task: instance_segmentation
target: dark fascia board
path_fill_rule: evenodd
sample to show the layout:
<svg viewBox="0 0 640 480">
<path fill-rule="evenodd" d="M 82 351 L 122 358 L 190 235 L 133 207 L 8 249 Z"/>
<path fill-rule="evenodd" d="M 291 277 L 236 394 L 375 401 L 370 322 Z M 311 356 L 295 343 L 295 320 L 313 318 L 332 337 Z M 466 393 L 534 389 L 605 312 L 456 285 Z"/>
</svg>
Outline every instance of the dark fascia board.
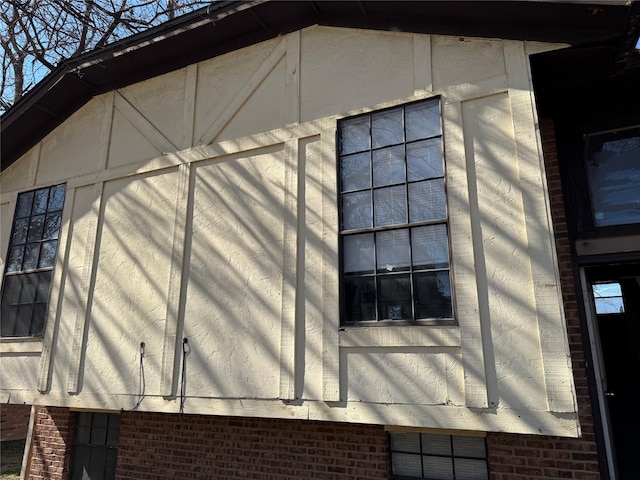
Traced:
<svg viewBox="0 0 640 480">
<path fill-rule="evenodd" d="M 623 0 L 604 0 L 600 3 L 591 1 L 439 1 L 300 1 L 290 2 L 255 0 L 251 1 L 221 1 L 139 34 L 63 62 L 0 118 L 2 158 L 1 165 L 2 172 L 94 96 L 144 80 L 176 69 L 315 24 L 321 25 L 409 32 L 553 42 L 579 45 L 628 42 L 629 1 Z"/>
</svg>

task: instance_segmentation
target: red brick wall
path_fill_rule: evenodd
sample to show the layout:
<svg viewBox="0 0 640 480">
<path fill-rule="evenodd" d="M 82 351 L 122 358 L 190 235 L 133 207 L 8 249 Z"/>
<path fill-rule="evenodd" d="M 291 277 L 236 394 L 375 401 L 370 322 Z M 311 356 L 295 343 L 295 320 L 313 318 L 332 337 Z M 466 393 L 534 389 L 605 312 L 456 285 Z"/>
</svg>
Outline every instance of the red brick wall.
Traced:
<svg viewBox="0 0 640 480">
<path fill-rule="evenodd" d="M 30 405 L 2 404 L 0 407 L 0 441 L 24 439 L 27 435 L 29 423 L 31 407 Z"/>
<path fill-rule="evenodd" d="M 339 423 L 235 417 L 220 417 L 191 415 L 136 413 L 123 413 L 122 417 L 116 479 L 121 480 L 172 480 L 177 478 L 202 479 L 232 479 L 295 480 L 311 478 L 339 480 L 386 479 L 389 474 L 386 432 L 382 427 Z"/>
<path fill-rule="evenodd" d="M 52 407 L 39 407 L 37 413 L 34 426 L 28 474 L 28 480 L 64 480 L 68 479 L 69 460 L 73 435 L 73 422 L 74 416 L 68 409 Z"/>
<path fill-rule="evenodd" d="M 586 369 L 577 304 L 568 233 L 564 208 L 553 124 L 550 120 L 543 120 L 540 125 L 543 145 L 553 224 L 555 232 L 562 291 L 577 397 L 582 437 L 577 439 L 555 437 L 491 434 L 487 435 L 487 446 L 491 480 L 531 480 L 543 478 L 564 478 L 586 480 L 596 480 L 600 478 L 596 449 L 593 419 L 587 383 Z"/>
</svg>

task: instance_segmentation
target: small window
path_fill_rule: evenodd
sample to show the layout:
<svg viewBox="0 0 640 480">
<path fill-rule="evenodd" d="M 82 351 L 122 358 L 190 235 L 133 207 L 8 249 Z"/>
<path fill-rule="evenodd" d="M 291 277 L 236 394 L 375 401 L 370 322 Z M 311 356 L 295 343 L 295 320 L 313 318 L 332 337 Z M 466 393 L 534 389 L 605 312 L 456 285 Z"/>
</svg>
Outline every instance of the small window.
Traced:
<svg viewBox="0 0 640 480">
<path fill-rule="evenodd" d="M 609 283 L 604 283 L 594 284 L 592 287 L 596 312 L 598 315 L 605 314 L 609 314 L 624 313 L 625 310 L 623 298 L 620 284 L 616 282 L 611 282 Z"/>
<path fill-rule="evenodd" d="M 110 480 L 115 478 L 117 455 L 117 448 L 119 439 L 120 421 L 120 415 L 116 414 L 87 412 L 79 412 L 77 417 L 71 462 L 71 473 L 70 480 Z"/>
<path fill-rule="evenodd" d="M 446 435 L 422 433 L 390 433 L 391 471 L 393 480 L 429 479 L 448 480 L 488 480 L 485 440 L 483 437 Z"/>
<path fill-rule="evenodd" d="M 594 134 L 587 137 L 588 146 L 587 165 L 587 170 L 593 216 L 595 227 L 602 227 L 640 223 L 640 126 L 622 131 Z"/>
<path fill-rule="evenodd" d="M 369 322 L 441 320 L 453 318 L 447 205 L 445 189 L 445 171 L 439 98 L 436 98 L 341 120 L 338 126 L 340 231 L 342 259 L 342 324 Z"/>
<path fill-rule="evenodd" d="M 11 233 L 3 282 L 1 310 L 2 316 L 0 327 L 2 337 L 25 337 L 42 336 L 44 329 L 53 267 L 57 250 L 65 192 L 65 185 L 58 185 L 19 194 Z"/>
</svg>

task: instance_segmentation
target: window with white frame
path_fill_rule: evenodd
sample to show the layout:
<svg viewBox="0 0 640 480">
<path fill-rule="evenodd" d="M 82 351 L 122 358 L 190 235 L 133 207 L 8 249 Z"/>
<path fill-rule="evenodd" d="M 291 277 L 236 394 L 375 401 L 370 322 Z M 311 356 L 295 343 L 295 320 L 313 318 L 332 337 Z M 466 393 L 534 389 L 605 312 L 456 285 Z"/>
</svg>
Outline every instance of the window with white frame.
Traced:
<svg viewBox="0 0 640 480">
<path fill-rule="evenodd" d="M 340 120 L 338 127 L 338 150 L 341 259 L 342 323 L 404 322 L 453 320 L 447 205 L 445 187 L 445 168 L 439 97 Z"/>
<path fill-rule="evenodd" d="M 390 433 L 391 478 L 395 480 L 429 479 L 434 480 L 488 480 L 485 440 L 483 436 L 465 436 L 424 433 Z"/>
<path fill-rule="evenodd" d="M 65 185 L 61 184 L 18 194 L 15 214 L 9 244 L 2 289 L 0 332 L 2 337 L 29 337 L 42 336 L 44 329 L 52 274 L 58 243 L 65 192 Z"/>
</svg>

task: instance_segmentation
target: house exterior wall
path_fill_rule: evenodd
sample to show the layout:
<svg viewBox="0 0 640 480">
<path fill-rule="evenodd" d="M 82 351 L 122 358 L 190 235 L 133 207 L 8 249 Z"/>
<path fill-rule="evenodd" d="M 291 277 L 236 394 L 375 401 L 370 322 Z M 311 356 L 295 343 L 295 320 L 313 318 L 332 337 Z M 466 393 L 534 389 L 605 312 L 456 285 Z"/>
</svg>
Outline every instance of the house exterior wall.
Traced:
<svg viewBox="0 0 640 480">
<path fill-rule="evenodd" d="M 2 174 L 2 260 L 5 256 L 17 192 L 66 181 L 67 194 L 44 339 L 2 341 L 1 401 L 120 411 L 138 406 L 142 411 L 319 420 L 355 423 L 573 436 L 580 434 L 555 250 L 527 58 L 529 53 L 558 47 L 520 42 L 314 27 L 216 58 L 94 98 Z M 341 117 L 435 96 L 441 97 L 447 172 L 448 205 L 457 326 L 340 327 L 335 121 Z"/>
<path fill-rule="evenodd" d="M 27 435 L 29 424 L 31 408 L 29 405 L 7 404 L 2 404 L 0 407 L 0 440 L 3 441 L 25 439 Z"/>
<path fill-rule="evenodd" d="M 279 480 L 294 478 L 359 479 L 388 478 L 388 445 L 385 429 L 377 425 L 356 425 L 354 429 L 350 424 L 296 420 L 145 413 L 135 412 L 122 412 L 116 479 L 171 478 L 245 478 Z M 488 433 L 486 437 L 487 461 L 491 480 L 531 480 L 545 478 L 578 478 L 584 480 L 598 480 L 600 476 L 580 332 L 571 262 L 568 253 L 569 247 L 552 122 L 542 119 L 540 124 L 558 257 L 565 312 L 569 334 L 581 429 L 581 438 L 501 433 Z M 70 455 L 70 430 L 76 414 L 69 410 L 40 407 L 33 428 L 32 470 L 28 470 L 27 479 L 56 478 L 67 480 L 69 473 L 68 464 L 59 459 Z M 53 468 L 64 464 L 66 468 L 61 472 Z"/>
<path fill-rule="evenodd" d="M 228 479 L 247 478 L 294 479 L 298 478 L 355 479 L 387 479 L 389 470 L 386 433 L 381 426 L 293 420 L 180 415 L 133 413 L 123 414 L 121 432 L 122 440 L 119 445 L 116 478 L 123 479 L 223 478 Z"/>
<path fill-rule="evenodd" d="M 33 432 L 30 445 L 25 445 L 29 450 L 28 458 L 22 473 L 25 479 L 34 480 L 67 480 L 69 476 L 69 464 L 72 445 L 75 415 L 67 409 L 54 407 L 38 407 L 34 417 Z"/>
<path fill-rule="evenodd" d="M 570 438 L 536 435 L 519 435 L 504 433 L 487 433 L 488 464 L 492 473 L 491 480 L 520 480 L 544 478 L 579 478 L 585 480 L 597 480 L 601 478 L 598 447 L 594 427 L 594 420 L 587 380 L 587 371 L 577 304 L 576 292 L 561 182 L 557 154 L 553 120 L 548 119 L 540 119 L 540 128 L 549 193 L 563 297 L 563 304 L 566 318 L 578 407 L 581 434 L 579 438 Z M 608 478 L 605 473 L 602 478 Z"/>
<path fill-rule="evenodd" d="M 126 412 L 121 415 L 120 437 L 116 479 L 155 480 L 182 478 L 203 479 L 232 479 L 247 478 L 281 480 L 304 478 L 347 480 L 388 478 L 387 434 L 382 426 L 278 419 L 270 419 Z M 64 436 L 69 425 L 73 425 L 74 413 L 67 410 L 41 407 L 38 417 L 31 457 L 31 466 L 25 477 L 30 480 L 48 479 L 65 480 L 69 478 L 69 455 L 72 439 Z"/>
</svg>

